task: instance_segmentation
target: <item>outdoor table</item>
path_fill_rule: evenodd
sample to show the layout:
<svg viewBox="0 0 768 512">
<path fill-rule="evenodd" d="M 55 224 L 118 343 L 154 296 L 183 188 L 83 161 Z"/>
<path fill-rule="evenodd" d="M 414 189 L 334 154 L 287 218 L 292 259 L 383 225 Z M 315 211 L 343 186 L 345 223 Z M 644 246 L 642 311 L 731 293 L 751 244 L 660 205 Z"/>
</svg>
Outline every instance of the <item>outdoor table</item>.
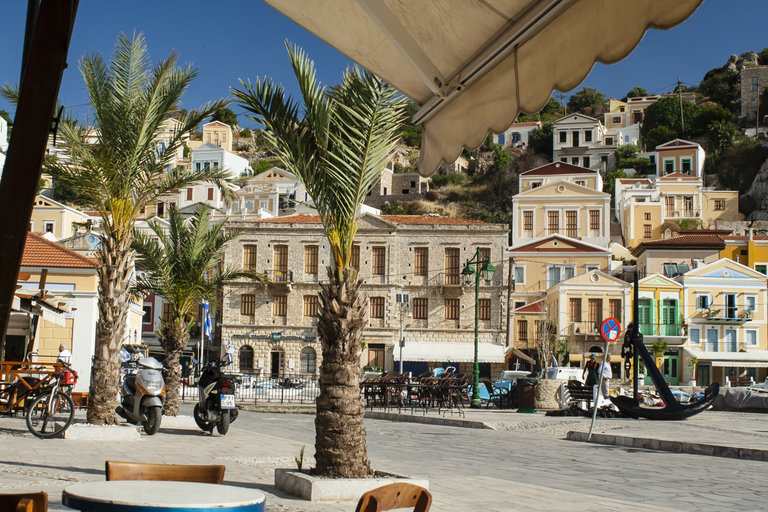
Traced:
<svg viewBox="0 0 768 512">
<path fill-rule="evenodd" d="M 67 507 L 86 512 L 210 512 L 263 512 L 265 508 L 265 495 L 257 490 L 235 486 L 190 482 L 127 480 L 119 481 L 100 481 L 76 484 L 65 488 L 62 494 L 62 504 Z"/>
</svg>

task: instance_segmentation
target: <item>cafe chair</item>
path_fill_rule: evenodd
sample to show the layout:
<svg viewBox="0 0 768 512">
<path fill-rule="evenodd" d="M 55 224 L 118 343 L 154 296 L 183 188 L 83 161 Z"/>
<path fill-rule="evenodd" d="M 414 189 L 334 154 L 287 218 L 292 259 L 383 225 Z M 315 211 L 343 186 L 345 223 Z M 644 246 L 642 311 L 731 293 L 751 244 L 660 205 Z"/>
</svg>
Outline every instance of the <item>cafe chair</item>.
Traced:
<svg viewBox="0 0 768 512">
<path fill-rule="evenodd" d="M 226 467 L 222 465 L 184 465 L 144 463 L 113 461 L 105 461 L 106 480 L 139 480 L 192 482 L 222 484 Z"/>
<path fill-rule="evenodd" d="M 428 512 L 431 506 L 432 500 L 431 494 L 425 489 L 417 485 L 406 483 L 394 483 L 374 489 L 363 494 L 360 499 L 357 505 L 356 512 L 376 512 L 385 511 L 409 507 L 414 507 L 412 512 Z"/>
<path fill-rule="evenodd" d="M 48 497 L 46 492 L 37 492 L 35 493 L 0 494 L 0 512 L 46 512 L 48 507 Z"/>
</svg>

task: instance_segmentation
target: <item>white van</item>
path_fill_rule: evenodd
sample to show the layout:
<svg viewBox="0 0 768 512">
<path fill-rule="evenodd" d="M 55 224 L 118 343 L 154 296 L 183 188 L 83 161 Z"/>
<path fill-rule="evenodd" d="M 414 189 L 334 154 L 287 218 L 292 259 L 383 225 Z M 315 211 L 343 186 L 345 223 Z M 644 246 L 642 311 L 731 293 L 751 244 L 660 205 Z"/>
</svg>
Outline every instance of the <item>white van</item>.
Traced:
<svg viewBox="0 0 768 512">
<path fill-rule="evenodd" d="M 582 376 L 584 369 L 580 368 L 558 366 L 549 368 L 547 370 L 546 376 L 543 378 L 549 379 L 572 380 L 577 380 L 583 384 L 584 380 Z"/>
</svg>

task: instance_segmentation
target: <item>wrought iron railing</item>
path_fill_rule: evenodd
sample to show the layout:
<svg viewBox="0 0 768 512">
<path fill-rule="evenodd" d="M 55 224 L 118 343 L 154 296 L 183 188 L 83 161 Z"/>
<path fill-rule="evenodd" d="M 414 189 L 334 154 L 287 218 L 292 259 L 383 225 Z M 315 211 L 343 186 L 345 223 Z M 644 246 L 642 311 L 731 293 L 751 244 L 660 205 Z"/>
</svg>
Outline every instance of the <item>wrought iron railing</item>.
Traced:
<svg viewBox="0 0 768 512">
<path fill-rule="evenodd" d="M 235 399 L 237 403 L 250 403 L 254 404 L 267 403 L 283 404 L 288 403 L 313 404 L 319 393 L 318 378 L 316 374 L 308 373 L 282 373 L 274 376 L 268 375 L 231 375 L 235 383 Z M 184 380 L 180 391 L 182 399 L 194 401 L 198 400 L 198 388 L 194 383 L 194 378 L 190 378 L 187 385 Z"/>
<path fill-rule="evenodd" d="M 293 282 L 293 272 L 289 270 L 265 270 L 265 274 L 270 282 Z"/>
</svg>

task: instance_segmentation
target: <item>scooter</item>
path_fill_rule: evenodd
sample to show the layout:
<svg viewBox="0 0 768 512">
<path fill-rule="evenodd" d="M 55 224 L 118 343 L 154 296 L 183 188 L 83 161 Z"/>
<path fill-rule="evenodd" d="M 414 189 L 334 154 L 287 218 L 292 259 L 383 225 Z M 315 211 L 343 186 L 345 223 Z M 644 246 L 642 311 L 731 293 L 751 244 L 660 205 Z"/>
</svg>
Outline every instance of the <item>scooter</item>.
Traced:
<svg viewBox="0 0 768 512">
<path fill-rule="evenodd" d="M 127 374 L 124 379 L 120 389 L 121 403 L 116 409 L 116 413 L 132 424 L 137 424 L 141 422 L 147 435 L 154 435 L 160 427 L 162 419 L 162 409 L 165 396 L 165 383 L 161 372 L 162 364 L 153 357 L 147 357 L 128 363 L 129 367 L 134 369 L 138 368 L 135 373 Z"/>
<path fill-rule="evenodd" d="M 225 357 L 220 360 L 209 361 L 203 368 L 198 383 L 198 402 L 194 408 L 194 418 L 197 424 L 204 432 L 212 433 L 214 426 L 220 435 L 226 435 L 230 425 L 238 417 L 238 410 L 235 405 L 235 384 L 232 377 L 222 373 L 222 368 L 232 363 L 232 355 L 235 349 L 230 346 Z"/>
</svg>

